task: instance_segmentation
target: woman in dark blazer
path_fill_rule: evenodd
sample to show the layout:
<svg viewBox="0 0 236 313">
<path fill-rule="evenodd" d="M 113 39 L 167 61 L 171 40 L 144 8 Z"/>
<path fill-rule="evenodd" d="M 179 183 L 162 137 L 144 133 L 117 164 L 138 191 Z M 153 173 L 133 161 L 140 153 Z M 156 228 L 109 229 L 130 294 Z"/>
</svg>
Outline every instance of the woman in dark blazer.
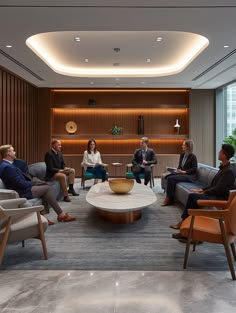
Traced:
<svg viewBox="0 0 236 313">
<path fill-rule="evenodd" d="M 162 204 L 162 206 L 166 206 L 168 205 L 173 201 L 175 192 L 176 184 L 179 182 L 192 182 L 195 176 L 197 169 L 197 160 L 196 156 L 192 153 L 193 151 L 193 142 L 190 140 L 185 140 L 182 145 L 182 149 L 183 151 L 180 155 L 178 168 L 172 173 L 166 176 L 167 182 L 166 192 L 166 196 Z"/>
</svg>

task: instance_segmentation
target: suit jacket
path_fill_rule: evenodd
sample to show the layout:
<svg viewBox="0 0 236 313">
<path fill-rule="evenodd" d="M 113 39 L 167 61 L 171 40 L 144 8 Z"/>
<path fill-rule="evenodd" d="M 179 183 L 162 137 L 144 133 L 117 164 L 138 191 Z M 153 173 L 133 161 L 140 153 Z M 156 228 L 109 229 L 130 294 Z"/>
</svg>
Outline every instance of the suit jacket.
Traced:
<svg viewBox="0 0 236 313">
<path fill-rule="evenodd" d="M 180 169 L 186 171 L 188 175 L 191 175 L 196 174 L 197 168 L 197 160 L 196 156 L 192 153 L 188 155 L 186 162 L 185 161 L 184 166 L 182 166 L 182 162 L 185 154 L 184 152 L 180 154 L 178 169 Z"/>
<path fill-rule="evenodd" d="M 225 165 L 226 166 L 221 165 L 218 172 L 215 176 L 211 183 L 211 185 L 204 188 L 203 189 L 205 194 L 211 196 L 216 196 L 219 198 L 228 199 L 229 191 L 229 190 L 234 189 L 234 185 L 235 179 L 234 173 L 230 163 L 229 163 Z"/>
<path fill-rule="evenodd" d="M 4 160 L 3 159 L 0 163 L 0 177 L 5 185 L 7 189 L 11 189 L 16 191 L 17 193 L 18 191 L 19 196 L 24 198 L 31 199 L 33 198 L 32 194 L 31 189 L 33 185 L 31 178 L 29 177 L 24 173 L 17 167 L 10 163 Z"/>
<path fill-rule="evenodd" d="M 145 155 L 145 159 L 147 162 L 146 166 L 147 165 L 150 166 L 152 164 L 156 164 L 157 162 L 156 154 L 155 153 L 153 149 L 147 148 L 146 154 Z M 133 157 L 132 162 L 133 165 L 141 165 L 143 161 L 143 155 L 142 150 L 141 148 L 136 150 Z"/>
<path fill-rule="evenodd" d="M 45 154 L 46 172 L 46 179 L 51 179 L 54 175 L 56 173 L 61 169 L 63 169 L 65 168 L 65 164 L 63 156 L 61 152 L 60 152 L 56 154 L 52 149 Z"/>
</svg>

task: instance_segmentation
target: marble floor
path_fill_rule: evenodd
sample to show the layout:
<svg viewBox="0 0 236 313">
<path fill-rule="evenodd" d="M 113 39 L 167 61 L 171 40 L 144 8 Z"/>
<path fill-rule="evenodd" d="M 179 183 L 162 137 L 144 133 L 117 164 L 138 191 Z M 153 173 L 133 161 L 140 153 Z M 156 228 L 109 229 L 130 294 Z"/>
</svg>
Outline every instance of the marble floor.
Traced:
<svg viewBox="0 0 236 313">
<path fill-rule="evenodd" d="M 147 313 L 187 313 L 204 312 L 219 313 L 234 313 L 236 308 L 236 282 L 231 280 L 229 272 L 199 272 L 181 271 L 157 272 L 95 271 L 48 271 L 0 271 L 0 313 L 13 313 L 17 312 L 28 313 Z"/>
</svg>

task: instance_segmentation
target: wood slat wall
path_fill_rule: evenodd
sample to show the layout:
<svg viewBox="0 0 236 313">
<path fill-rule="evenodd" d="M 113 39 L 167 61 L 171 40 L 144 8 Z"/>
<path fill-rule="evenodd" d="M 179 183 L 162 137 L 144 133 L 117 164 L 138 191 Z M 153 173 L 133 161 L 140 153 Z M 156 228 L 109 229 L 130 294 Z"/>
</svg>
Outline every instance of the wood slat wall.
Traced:
<svg viewBox="0 0 236 313">
<path fill-rule="evenodd" d="M 38 160 L 38 89 L 25 81 L 6 71 L 0 68 L 0 145 L 7 144 L 12 144 L 15 148 L 18 158 L 25 159 L 28 163 L 32 163 Z"/>
</svg>

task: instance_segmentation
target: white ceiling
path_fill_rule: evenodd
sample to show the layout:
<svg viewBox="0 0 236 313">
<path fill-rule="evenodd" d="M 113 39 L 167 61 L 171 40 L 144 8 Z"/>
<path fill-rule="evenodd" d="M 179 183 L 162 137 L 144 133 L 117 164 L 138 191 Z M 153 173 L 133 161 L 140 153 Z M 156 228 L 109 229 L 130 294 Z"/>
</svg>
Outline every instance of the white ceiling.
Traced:
<svg viewBox="0 0 236 313">
<path fill-rule="evenodd" d="M 59 87 L 74 88 L 193 88 L 207 89 L 216 88 L 236 79 L 236 0 L 220 0 L 216 1 L 206 0 L 166 0 L 160 1 L 156 0 L 86 0 L 82 1 L 76 0 L 0 0 L 0 65 L 6 68 L 35 85 L 39 87 L 61 88 Z M 36 34 L 56 31 L 72 31 L 76 33 L 85 32 L 98 32 L 102 34 L 106 32 L 119 32 L 123 34 L 130 34 L 130 40 L 126 40 L 126 44 L 118 41 L 118 46 L 128 48 L 124 59 L 122 53 L 114 53 L 114 41 L 111 42 L 110 48 L 111 54 L 107 55 L 107 45 L 101 45 L 100 36 L 86 53 L 86 58 L 94 60 L 101 65 L 109 59 L 114 63 L 135 63 L 141 55 L 145 58 L 149 58 L 153 54 L 152 47 L 148 43 L 145 34 L 154 33 L 158 34 L 167 31 L 174 31 L 196 33 L 209 39 L 209 46 L 180 73 L 172 75 L 159 77 L 74 77 L 57 74 L 30 50 L 25 42 L 27 38 Z M 175 51 L 177 37 L 173 37 L 172 48 L 163 49 L 159 56 L 160 61 L 171 54 L 171 50 Z M 132 32 L 140 32 L 140 51 L 137 51 L 137 45 L 132 42 Z M 64 58 L 70 58 L 71 49 L 68 44 L 64 44 L 61 48 L 60 54 L 64 53 Z M 6 48 L 7 44 L 12 44 L 12 48 Z M 225 49 L 223 45 L 229 45 L 229 48 Z"/>
</svg>

